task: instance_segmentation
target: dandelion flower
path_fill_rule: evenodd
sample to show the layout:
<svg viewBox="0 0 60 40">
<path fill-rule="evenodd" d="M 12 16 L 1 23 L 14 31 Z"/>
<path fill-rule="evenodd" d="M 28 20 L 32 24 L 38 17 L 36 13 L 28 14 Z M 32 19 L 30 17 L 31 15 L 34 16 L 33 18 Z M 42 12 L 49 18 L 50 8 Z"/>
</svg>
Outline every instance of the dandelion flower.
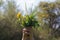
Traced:
<svg viewBox="0 0 60 40">
<path fill-rule="evenodd" d="M 17 14 L 17 18 L 20 18 L 21 17 L 21 13 L 20 12 Z"/>
</svg>

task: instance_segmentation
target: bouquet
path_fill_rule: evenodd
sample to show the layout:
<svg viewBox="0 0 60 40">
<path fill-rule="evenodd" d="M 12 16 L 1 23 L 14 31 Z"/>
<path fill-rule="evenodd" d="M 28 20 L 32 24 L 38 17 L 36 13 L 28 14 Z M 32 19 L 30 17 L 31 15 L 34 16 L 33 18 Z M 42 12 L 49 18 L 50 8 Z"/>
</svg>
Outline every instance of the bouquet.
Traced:
<svg viewBox="0 0 60 40">
<path fill-rule="evenodd" d="M 36 15 L 33 14 L 33 13 L 29 15 L 22 16 L 21 13 L 19 13 L 17 14 L 18 22 L 22 25 L 20 26 L 27 27 L 34 27 L 39 26 L 38 20 L 36 19 Z"/>
</svg>

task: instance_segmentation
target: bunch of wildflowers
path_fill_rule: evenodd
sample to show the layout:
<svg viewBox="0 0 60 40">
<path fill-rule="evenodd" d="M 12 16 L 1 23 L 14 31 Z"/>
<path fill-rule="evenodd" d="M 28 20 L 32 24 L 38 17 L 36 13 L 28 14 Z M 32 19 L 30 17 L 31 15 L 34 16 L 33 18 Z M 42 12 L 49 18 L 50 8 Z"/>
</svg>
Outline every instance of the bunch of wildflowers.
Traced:
<svg viewBox="0 0 60 40">
<path fill-rule="evenodd" d="M 22 16 L 20 12 L 19 14 L 18 12 L 17 17 L 19 21 L 23 27 L 32 27 L 39 26 L 39 24 L 35 17 L 36 16 L 32 14 L 28 15 Z"/>
</svg>

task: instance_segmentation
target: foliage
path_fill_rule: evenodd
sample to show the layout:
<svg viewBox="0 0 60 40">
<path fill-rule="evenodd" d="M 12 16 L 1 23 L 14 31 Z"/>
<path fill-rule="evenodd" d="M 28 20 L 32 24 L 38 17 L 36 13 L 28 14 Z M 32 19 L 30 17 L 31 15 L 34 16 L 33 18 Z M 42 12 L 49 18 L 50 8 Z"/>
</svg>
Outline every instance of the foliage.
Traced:
<svg viewBox="0 0 60 40">
<path fill-rule="evenodd" d="M 51 2 L 51 3 L 48 3 L 48 2 L 42 2 L 40 3 L 39 7 L 41 11 L 38 12 L 38 17 L 39 19 L 38 20 L 39 20 L 41 26 L 39 29 L 41 29 L 40 32 L 41 33 L 40 36 L 43 36 L 42 38 L 46 40 L 59 40 L 60 36 L 58 36 L 59 34 L 58 30 L 55 29 L 55 30 L 52 28 L 52 24 L 53 24 L 54 20 L 57 16 L 60 16 L 60 12 L 59 11 L 60 11 L 60 5 L 59 4 L 60 4 L 60 2 L 58 3 L 58 2 Z M 44 17 L 41 17 L 41 14 L 45 15 Z M 45 14 L 47 14 L 48 16 L 46 17 L 46 15 Z M 49 22 L 46 24 L 45 22 Z M 49 25 L 47 26 L 47 25 Z M 49 32 L 47 33 L 47 32 Z M 43 34 L 45 34 L 43 35 Z M 46 36 L 44 37 L 44 36 Z M 42 28 L 42 29 L 41 28 Z M 46 33 L 45 33 L 46 32 Z M 46 37 L 46 38 L 45 38 Z M 59 38 L 58 37 L 59 37 Z"/>
<path fill-rule="evenodd" d="M 4 5 L 5 9 L 3 12 L 0 10 L 0 40 L 21 40 L 21 30 L 18 26 L 21 24 L 17 24 L 16 21 L 16 12 L 17 14 L 16 9 L 17 11 L 16 6 L 13 2 L 10 1 L 6 3 L 8 4 L 5 6 Z"/>
<path fill-rule="evenodd" d="M 59 34 L 60 32 L 59 30 L 54 30 L 50 28 L 52 26 L 50 24 L 51 22 L 53 22 L 54 18 L 56 18 L 57 16 L 60 16 L 60 12 L 59 11 L 60 11 L 60 2 L 51 2 L 52 3 L 42 2 L 42 3 L 40 3 L 40 5 L 39 5 L 39 12 L 37 12 L 38 11 L 38 9 L 35 10 L 33 10 L 33 12 L 31 12 L 31 14 L 23 16 L 21 13 L 19 13 L 17 14 L 17 9 L 16 9 L 16 6 L 15 3 L 12 2 L 12 1 L 8 1 L 6 6 L 5 6 L 4 12 L 3 12 L 0 10 L 0 40 L 21 40 L 22 37 L 22 32 L 21 32 L 23 27 L 31 27 L 32 25 L 34 31 L 32 31 L 35 39 L 35 40 L 60 40 L 60 34 Z M 35 25 L 37 23 L 37 25 L 39 24 L 40 26 L 39 27 L 37 26 L 35 27 Z M 57 11 L 57 13 L 58 15 L 56 15 L 56 13 L 55 13 Z M 56 10 L 58 8 L 59 10 Z M 1 6 L 2 4 L 0 4 Z M 16 17 L 16 15 L 18 16 Z M 49 25 L 51 26 L 49 27 Z M 35 14 L 35 13 L 37 13 Z M 48 22 L 46 23 L 46 22 Z M 21 24 L 23 24 L 21 25 Z M 55 10 L 55 11 L 54 10 Z M 37 18 L 38 17 L 38 18 Z M 34 27 L 35 27 L 35 28 Z"/>
<path fill-rule="evenodd" d="M 18 13 L 17 16 L 18 17 L 20 17 L 18 19 L 22 26 L 27 27 L 35 27 L 39 25 L 37 20 L 36 19 L 35 15 L 33 14 L 22 16 L 22 15 Z"/>
<path fill-rule="evenodd" d="M 0 6 L 4 5 L 3 4 L 3 0 L 0 0 Z"/>
</svg>

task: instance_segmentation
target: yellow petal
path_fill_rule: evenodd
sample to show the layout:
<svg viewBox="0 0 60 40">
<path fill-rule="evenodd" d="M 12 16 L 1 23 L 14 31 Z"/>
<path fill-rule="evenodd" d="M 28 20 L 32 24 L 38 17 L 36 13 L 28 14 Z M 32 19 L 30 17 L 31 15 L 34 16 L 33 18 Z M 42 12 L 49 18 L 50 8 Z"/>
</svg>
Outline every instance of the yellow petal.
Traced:
<svg viewBox="0 0 60 40">
<path fill-rule="evenodd" d="M 17 14 L 17 18 L 20 18 L 21 17 L 21 13 L 20 12 Z"/>
</svg>

